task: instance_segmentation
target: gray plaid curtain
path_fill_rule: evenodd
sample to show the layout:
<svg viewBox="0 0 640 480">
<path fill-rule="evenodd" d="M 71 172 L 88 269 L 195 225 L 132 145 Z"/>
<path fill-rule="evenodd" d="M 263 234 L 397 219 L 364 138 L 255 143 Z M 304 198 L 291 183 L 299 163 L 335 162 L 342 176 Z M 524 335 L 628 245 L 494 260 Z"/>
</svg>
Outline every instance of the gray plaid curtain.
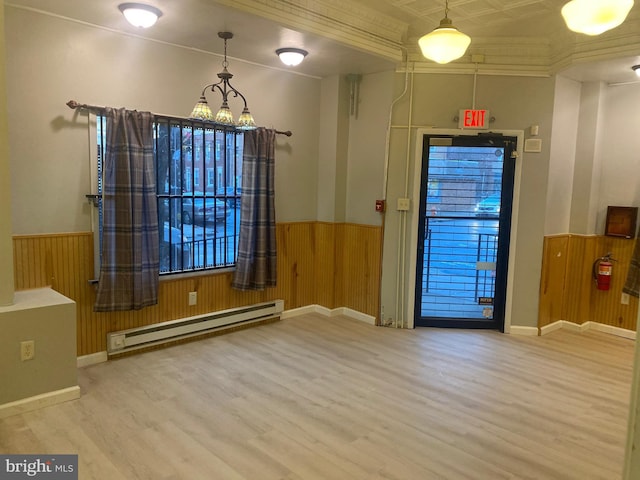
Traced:
<svg viewBox="0 0 640 480">
<path fill-rule="evenodd" d="M 103 227 L 101 269 L 94 311 L 110 311 L 137 310 L 147 306 L 157 304 L 159 277 L 159 238 L 156 195 L 153 132 L 153 117 L 151 113 L 108 108 L 104 110 L 107 118 L 105 157 L 103 161 Z"/>
<path fill-rule="evenodd" d="M 241 209 L 238 255 L 232 287 L 241 290 L 262 290 L 276 285 L 276 235 L 274 202 L 275 138 L 275 130 L 260 128 L 244 133 L 244 152 L 242 168 L 242 186 Z"/>
</svg>

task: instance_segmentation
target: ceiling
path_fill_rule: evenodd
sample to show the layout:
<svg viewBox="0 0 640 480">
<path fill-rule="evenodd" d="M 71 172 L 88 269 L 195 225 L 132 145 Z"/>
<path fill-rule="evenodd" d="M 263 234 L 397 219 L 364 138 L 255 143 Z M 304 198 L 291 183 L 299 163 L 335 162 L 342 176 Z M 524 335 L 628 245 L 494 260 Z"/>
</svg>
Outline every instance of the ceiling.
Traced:
<svg viewBox="0 0 640 480">
<path fill-rule="evenodd" d="M 295 69 L 296 73 L 319 77 L 350 73 L 369 73 L 394 69 L 401 63 L 403 56 L 416 51 L 417 38 L 435 28 L 444 15 L 444 0 L 141 0 L 162 9 L 163 15 L 155 26 L 147 30 L 139 30 L 129 25 L 118 10 L 119 0 L 5 0 L 5 6 L 30 9 L 98 26 L 104 28 L 218 54 L 222 52 L 223 42 L 217 36 L 218 31 L 231 31 L 236 36 L 227 44 L 231 70 L 235 58 L 285 70 L 273 51 L 277 48 L 290 46 L 306 49 L 309 53 L 307 59 Z M 456 26 L 474 39 L 482 39 L 492 45 L 514 43 L 518 39 L 538 45 L 547 45 L 556 37 L 569 35 L 560 15 L 560 9 L 567 0 L 449 0 L 449 16 Z M 625 55 L 602 62 L 578 61 L 561 73 L 580 81 L 630 82 L 638 80 L 629 67 L 640 62 L 640 48 L 635 51 L 626 48 Z M 639 18 L 640 6 L 636 5 L 629 16 Z M 429 68 L 439 68 L 434 63 Z"/>
</svg>

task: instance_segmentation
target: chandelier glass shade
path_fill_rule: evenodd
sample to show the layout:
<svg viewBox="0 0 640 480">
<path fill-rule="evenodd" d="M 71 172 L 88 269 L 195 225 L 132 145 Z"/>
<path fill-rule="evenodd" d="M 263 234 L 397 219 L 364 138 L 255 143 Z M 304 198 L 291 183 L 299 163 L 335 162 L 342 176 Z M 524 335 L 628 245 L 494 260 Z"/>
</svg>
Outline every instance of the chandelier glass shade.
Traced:
<svg viewBox="0 0 640 480">
<path fill-rule="evenodd" d="M 206 85 L 203 89 L 199 99 L 192 111 L 189 118 L 197 120 L 210 121 L 225 125 L 232 126 L 244 130 L 249 130 L 256 129 L 257 126 L 248 108 L 245 97 L 229 83 L 233 76 L 228 70 L 227 51 L 227 40 L 233 38 L 233 34 L 229 32 L 219 32 L 218 36 L 224 40 L 224 52 L 223 69 L 217 75 L 220 80 L 216 83 Z M 222 104 L 215 116 L 208 104 L 205 94 L 208 90 L 220 93 L 222 97 Z M 241 114 L 237 122 L 235 122 L 229 106 L 228 99 L 231 94 L 234 97 L 240 97 L 244 106 Z"/>
<path fill-rule="evenodd" d="M 308 52 L 302 49 L 294 48 L 281 48 L 276 50 L 276 53 L 284 64 L 288 66 L 296 66 L 300 64 L 304 59 L 308 53 Z"/>
<path fill-rule="evenodd" d="M 572 0 L 562 7 L 561 13 L 569 29 L 575 32 L 593 36 L 601 34 L 618 26 L 623 23 L 634 4 L 634 0 Z"/>
<path fill-rule="evenodd" d="M 459 31 L 448 17 L 448 0 L 445 2 L 445 17 L 440 21 L 440 25 L 431 32 L 421 37 L 418 42 L 422 53 L 425 58 L 429 59 L 441 64 L 446 64 L 463 56 L 470 44 L 471 40 L 469 36 Z"/>
<path fill-rule="evenodd" d="M 144 28 L 148 28 L 154 25 L 159 17 L 162 16 L 162 12 L 158 8 L 148 5 L 140 3 L 123 3 L 118 6 L 119 9 L 130 24 L 136 27 Z"/>
</svg>

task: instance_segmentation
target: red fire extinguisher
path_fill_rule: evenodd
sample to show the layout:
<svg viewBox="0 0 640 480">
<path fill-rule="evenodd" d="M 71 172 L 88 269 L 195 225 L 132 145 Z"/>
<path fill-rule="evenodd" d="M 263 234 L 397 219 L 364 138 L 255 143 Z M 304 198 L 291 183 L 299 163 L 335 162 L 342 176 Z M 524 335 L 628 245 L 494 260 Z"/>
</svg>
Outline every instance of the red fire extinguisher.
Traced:
<svg viewBox="0 0 640 480">
<path fill-rule="evenodd" d="M 610 256 L 613 254 L 609 253 L 595 260 L 593 264 L 592 273 L 594 279 L 598 290 L 609 290 L 612 272 L 613 261 L 616 261 Z"/>
</svg>

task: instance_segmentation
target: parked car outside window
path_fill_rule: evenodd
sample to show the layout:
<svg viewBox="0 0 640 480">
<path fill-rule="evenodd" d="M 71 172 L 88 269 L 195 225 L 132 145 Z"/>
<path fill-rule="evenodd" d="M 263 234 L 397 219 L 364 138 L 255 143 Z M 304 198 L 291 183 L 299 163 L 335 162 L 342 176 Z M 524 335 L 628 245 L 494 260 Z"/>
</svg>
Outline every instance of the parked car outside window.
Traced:
<svg viewBox="0 0 640 480">
<path fill-rule="evenodd" d="M 228 186 L 225 188 L 219 188 L 217 191 L 217 195 L 220 197 L 224 197 L 224 200 L 230 208 L 234 208 L 240 204 L 241 187 Z"/>
<path fill-rule="evenodd" d="M 494 194 L 482 200 L 476 205 L 475 210 L 475 214 L 478 216 L 498 216 L 500 212 L 501 199 L 499 194 Z"/>
<path fill-rule="evenodd" d="M 229 208 L 225 202 L 216 198 L 206 197 L 182 197 L 182 221 L 188 224 L 193 223 L 202 225 L 211 223 L 224 222 L 229 212 Z"/>
</svg>

